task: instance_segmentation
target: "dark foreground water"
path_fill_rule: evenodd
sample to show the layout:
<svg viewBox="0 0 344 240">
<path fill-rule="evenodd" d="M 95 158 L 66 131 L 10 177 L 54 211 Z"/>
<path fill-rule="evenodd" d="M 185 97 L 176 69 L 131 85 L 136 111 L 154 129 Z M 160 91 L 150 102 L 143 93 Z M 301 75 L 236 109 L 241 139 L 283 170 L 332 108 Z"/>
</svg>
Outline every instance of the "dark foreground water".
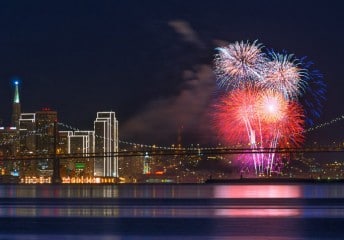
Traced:
<svg viewBox="0 0 344 240">
<path fill-rule="evenodd" d="M 344 239 L 344 184 L 314 184 L 246 185 L 242 184 L 228 185 L 202 184 L 196 185 L 188 185 L 0 185 L 0 239 L 93 239 L 99 240 L 106 239 L 284 239 Z"/>
</svg>

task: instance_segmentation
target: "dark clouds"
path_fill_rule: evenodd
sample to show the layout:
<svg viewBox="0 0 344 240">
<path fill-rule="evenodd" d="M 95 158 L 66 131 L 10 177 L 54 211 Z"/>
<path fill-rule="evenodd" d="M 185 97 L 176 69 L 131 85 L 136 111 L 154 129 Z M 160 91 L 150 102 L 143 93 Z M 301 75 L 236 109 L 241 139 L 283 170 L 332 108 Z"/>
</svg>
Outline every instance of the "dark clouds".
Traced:
<svg viewBox="0 0 344 240">
<path fill-rule="evenodd" d="M 211 66 L 206 65 L 200 65 L 191 70 L 185 70 L 183 76 L 184 82 L 176 96 L 166 98 L 158 99 L 149 103 L 143 110 L 123 124 L 121 131 L 121 135 L 124 140 L 130 140 L 134 139 L 142 143 L 148 140 L 150 144 L 158 143 L 173 144 L 177 142 L 177 133 L 179 128 L 183 127 L 183 133 L 187 132 L 189 136 L 205 138 L 200 133 L 205 132 L 209 133 L 210 129 L 206 127 L 210 125 L 208 112 L 215 87 L 215 81 Z M 192 139 L 198 141 L 202 141 L 202 139 Z"/>
<path fill-rule="evenodd" d="M 171 26 L 175 31 L 181 35 L 184 41 L 192 43 L 196 45 L 201 48 L 204 48 L 205 46 L 203 42 L 201 40 L 198 35 L 192 28 L 188 22 L 181 20 L 172 20 L 168 22 L 169 26 Z"/>
<path fill-rule="evenodd" d="M 198 53 L 194 55 L 194 65 L 189 69 L 182 70 L 179 77 L 181 80 L 177 92 L 173 96 L 165 97 L 151 101 L 138 113 L 123 124 L 121 128 L 121 135 L 124 140 L 134 140 L 140 143 L 147 143 L 154 144 L 158 143 L 171 144 L 177 143 L 178 134 L 178 130 L 181 130 L 182 143 L 208 143 L 212 141 L 212 137 L 211 120 L 209 115 L 210 105 L 215 89 L 215 77 L 213 73 L 211 64 L 199 64 L 197 59 Z M 172 20 L 167 23 L 174 31 L 182 37 L 182 40 L 197 47 L 201 51 L 205 51 L 206 45 L 199 37 L 196 30 L 193 29 L 189 23 L 183 20 Z"/>
</svg>

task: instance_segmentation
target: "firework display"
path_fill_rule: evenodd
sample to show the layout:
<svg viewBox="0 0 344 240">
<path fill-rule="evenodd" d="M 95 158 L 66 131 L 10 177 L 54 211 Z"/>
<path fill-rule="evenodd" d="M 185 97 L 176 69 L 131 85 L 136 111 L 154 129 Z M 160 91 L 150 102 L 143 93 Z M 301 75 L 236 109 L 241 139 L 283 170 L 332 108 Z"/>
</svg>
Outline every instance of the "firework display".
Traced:
<svg viewBox="0 0 344 240">
<path fill-rule="evenodd" d="M 253 166 L 257 175 L 270 175 L 274 171 L 280 156 L 274 152 L 276 148 L 298 147 L 304 140 L 303 134 L 306 122 L 312 123 L 315 116 L 319 116 L 324 90 L 324 85 L 322 81 L 322 75 L 317 71 L 310 69 L 311 64 L 290 54 L 280 54 L 271 50 L 264 54 L 262 45 L 255 41 L 252 45 L 248 42 L 236 42 L 225 47 L 217 48 L 218 52 L 215 57 L 215 70 L 219 87 L 225 90 L 215 105 L 215 126 L 221 138 L 227 144 L 244 146 L 252 149 L 252 153 L 244 157 L 249 159 Z M 307 110 L 308 107 L 314 110 Z"/>
</svg>

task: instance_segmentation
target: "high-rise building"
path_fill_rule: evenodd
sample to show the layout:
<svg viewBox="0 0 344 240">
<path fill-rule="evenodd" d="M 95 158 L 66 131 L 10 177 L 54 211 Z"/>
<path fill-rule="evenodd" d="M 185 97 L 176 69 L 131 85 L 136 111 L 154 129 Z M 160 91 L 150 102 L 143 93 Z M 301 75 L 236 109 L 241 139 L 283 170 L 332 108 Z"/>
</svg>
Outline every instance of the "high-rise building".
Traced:
<svg viewBox="0 0 344 240">
<path fill-rule="evenodd" d="M 94 123 L 95 145 L 95 151 L 96 155 L 101 155 L 101 157 L 97 157 L 94 162 L 94 175 L 98 177 L 98 176 L 109 177 L 118 177 L 118 157 L 114 153 L 118 152 L 118 122 L 115 116 L 115 112 L 97 112 L 97 117 Z"/>
<path fill-rule="evenodd" d="M 94 153 L 94 131 L 74 131 L 74 136 L 71 137 L 81 139 L 81 141 L 80 143 L 83 143 L 78 146 L 73 146 L 72 141 L 71 144 L 71 153 L 76 152 L 76 147 L 80 153 Z M 80 147 L 80 152 L 79 150 Z"/>
<path fill-rule="evenodd" d="M 17 140 L 18 136 L 17 131 L 15 127 L 0 127 L 0 156 L 12 156 L 16 155 L 16 145 L 18 144 L 15 144 Z"/>
<path fill-rule="evenodd" d="M 13 103 L 12 108 L 12 112 L 11 127 L 16 127 L 17 131 L 19 128 L 19 121 L 21 112 L 21 108 L 19 94 L 19 82 L 20 81 L 16 80 L 12 83 L 14 83 L 14 87 L 15 89 Z"/>
<path fill-rule="evenodd" d="M 36 112 L 35 116 L 36 116 L 36 153 L 54 154 L 55 148 L 55 131 L 57 131 L 57 125 L 55 129 L 55 126 L 57 122 L 57 112 L 56 112 L 46 108 L 41 111 Z"/>
<path fill-rule="evenodd" d="M 92 156 L 94 152 L 94 131 L 76 131 L 75 130 L 74 135 L 69 136 L 69 146 L 70 152 L 68 153 L 74 154 L 78 154 L 77 158 L 73 159 L 74 166 L 76 175 L 81 176 L 89 177 L 93 176 L 94 162 L 94 157 Z"/>
<path fill-rule="evenodd" d="M 94 131 L 59 131 L 59 141 L 57 151 L 58 154 L 70 154 L 70 157 L 61 159 L 62 175 L 67 177 L 76 176 L 93 177 L 94 161 Z"/>
<path fill-rule="evenodd" d="M 35 113 L 21 113 L 19 121 L 19 132 L 20 152 L 23 153 L 35 153 L 36 147 L 35 149 L 36 144 L 35 131 L 36 126 L 35 119 Z"/>
<path fill-rule="evenodd" d="M 59 131 L 58 134 L 58 139 L 57 154 L 60 155 L 64 155 L 69 154 L 69 137 L 73 135 L 73 131 Z M 65 158 L 60 158 L 61 172 L 61 177 L 67 177 L 71 176 L 71 170 L 72 172 L 74 166 L 73 163 L 72 159 L 70 159 L 63 157 Z"/>
</svg>

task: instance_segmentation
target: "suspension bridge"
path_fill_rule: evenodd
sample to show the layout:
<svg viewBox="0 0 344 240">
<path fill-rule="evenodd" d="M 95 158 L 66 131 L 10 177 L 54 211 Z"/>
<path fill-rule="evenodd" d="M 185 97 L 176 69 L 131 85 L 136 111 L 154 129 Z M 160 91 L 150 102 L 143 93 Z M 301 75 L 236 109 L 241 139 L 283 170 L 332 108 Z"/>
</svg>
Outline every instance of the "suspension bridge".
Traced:
<svg viewBox="0 0 344 240">
<path fill-rule="evenodd" d="M 141 150 L 134 151 L 132 150 L 123 150 L 115 152 L 98 153 L 96 152 L 78 153 L 58 154 L 59 159 L 74 158 L 74 159 L 81 158 L 97 157 L 112 156 L 122 157 L 137 156 L 144 156 L 148 154 L 151 156 L 178 155 L 195 155 L 204 154 L 208 155 L 231 154 L 236 154 L 269 153 L 273 152 L 278 153 L 317 153 L 340 152 L 344 151 L 344 144 L 333 144 L 330 146 L 306 146 L 299 148 L 259 148 L 255 149 L 239 146 L 199 146 L 181 147 L 152 145 L 140 143 L 131 142 L 123 140 L 118 140 L 120 144 L 130 146 L 138 146 Z M 57 156 L 55 153 L 51 154 L 27 154 L 20 154 L 7 156 L 3 156 L 3 160 L 14 160 L 12 159 L 20 160 L 43 159 L 52 159 Z M 0 146 L 7 145 L 26 137 L 39 134 L 41 132 L 46 128 L 51 127 L 52 123 L 40 129 L 30 132 L 25 135 L 6 141 L 1 141 Z M 318 125 L 305 130 L 305 133 L 314 131 L 321 128 L 327 127 L 344 119 L 344 115 Z M 57 125 L 74 131 L 79 131 L 81 130 L 65 123 L 57 122 Z M 103 136 L 94 136 L 100 138 Z"/>
</svg>

